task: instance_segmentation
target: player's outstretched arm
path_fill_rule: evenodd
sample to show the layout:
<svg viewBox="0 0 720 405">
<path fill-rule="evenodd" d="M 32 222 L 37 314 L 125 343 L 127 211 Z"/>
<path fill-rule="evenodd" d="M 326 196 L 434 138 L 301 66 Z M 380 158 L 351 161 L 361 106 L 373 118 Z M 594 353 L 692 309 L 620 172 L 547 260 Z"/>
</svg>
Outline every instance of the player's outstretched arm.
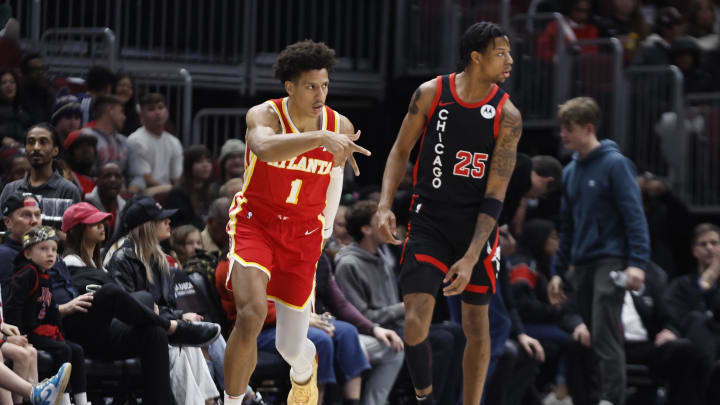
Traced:
<svg viewBox="0 0 720 405">
<path fill-rule="evenodd" d="M 444 281 L 448 282 L 455 278 L 450 285 L 444 288 L 444 295 L 453 295 L 461 293 L 469 281 L 472 269 L 479 259 L 482 252 L 483 247 L 495 226 L 502 207 L 508 185 L 513 172 L 516 160 L 517 147 L 522 131 L 522 119 L 519 110 L 508 100 L 503 107 L 499 131 L 492 157 L 485 195 L 485 201 L 478 216 L 472 240 L 468 249 L 463 257 L 450 268 Z"/>
<path fill-rule="evenodd" d="M 383 176 L 380 200 L 378 207 L 379 220 L 378 225 L 381 236 L 385 242 L 396 244 L 402 243 L 395 237 L 396 231 L 396 219 L 391 210 L 394 197 L 400 182 L 405 173 L 411 152 L 428 120 L 428 116 L 437 87 L 436 80 L 431 80 L 418 87 L 412 96 L 408 109 L 387 160 Z"/>
<path fill-rule="evenodd" d="M 246 140 L 251 151 L 262 161 L 280 161 L 290 159 L 310 150 L 320 147 L 324 147 L 334 155 L 343 153 L 348 154 L 355 151 L 369 155 L 370 152 L 354 144 L 354 140 L 359 137 L 359 133 L 351 137 L 324 130 L 302 132 L 291 137 L 283 136 L 274 136 L 280 132 L 280 126 L 277 116 L 269 105 L 260 103 L 249 110 L 246 116 L 247 131 Z"/>
</svg>

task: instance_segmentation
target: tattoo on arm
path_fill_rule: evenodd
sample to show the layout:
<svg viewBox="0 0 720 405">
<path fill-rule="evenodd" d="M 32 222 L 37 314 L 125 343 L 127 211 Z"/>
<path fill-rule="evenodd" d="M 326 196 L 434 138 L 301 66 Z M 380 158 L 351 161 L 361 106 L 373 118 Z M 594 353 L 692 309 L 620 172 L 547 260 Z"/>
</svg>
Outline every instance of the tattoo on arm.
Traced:
<svg viewBox="0 0 720 405">
<path fill-rule="evenodd" d="M 419 112 L 419 108 L 417 104 L 418 101 L 421 95 L 421 91 L 419 87 L 418 87 L 413 96 L 413 98 L 408 109 L 408 113 L 414 115 L 418 113 Z"/>
<path fill-rule="evenodd" d="M 522 131 L 522 120 L 518 111 L 514 108 L 510 111 L 504 112 L 501 120 L 500 131 L 500 135 L 493 153 L 489 179 L 489 183 L 501 182 L 502 187 L 499 187 L 502 191 L 501 195 L 493 195 L 489 193 L 487 196 L 503 201 L 506 189 L 514 170 L 516 159 L 517 147 Z M 496 187 L 488 187 L 492 190 Z"/>
</svg>

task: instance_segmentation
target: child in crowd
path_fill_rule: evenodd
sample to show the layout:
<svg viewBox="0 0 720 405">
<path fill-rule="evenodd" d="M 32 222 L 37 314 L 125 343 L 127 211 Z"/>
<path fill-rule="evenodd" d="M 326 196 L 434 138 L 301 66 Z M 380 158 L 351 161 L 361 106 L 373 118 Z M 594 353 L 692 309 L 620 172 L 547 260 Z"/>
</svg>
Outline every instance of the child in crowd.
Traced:
<svg viewBox="0 0 720 405">
<path fill-rule="evenodd" d="M 75 405 L 87 405 L 86 384 L 86 374 L 84 364 L 84 353 L 82 347 L 65 339 L 60 329 L 61 311 L 52 296 L 50 278 L 47 272 L 55 263 L 57 259 L 58 237 L 54 229 L 46 226 L 29 229 L 24 235 L 22 241 L 23 254 L 17 256 L 15 260 L 15 272 L 11 281 L 9 297 L 6 309 L 6 317 L 9 323 L 19 325 L 21 331 L 35 347 L 50 353 L 57 367 L 60 367 L 63 363 L 70 362 L 74 371 L 70 379 Z M 70 405 L 69 394 L 64 394 L 60 403 L 64 405 Z"/>
</svg>

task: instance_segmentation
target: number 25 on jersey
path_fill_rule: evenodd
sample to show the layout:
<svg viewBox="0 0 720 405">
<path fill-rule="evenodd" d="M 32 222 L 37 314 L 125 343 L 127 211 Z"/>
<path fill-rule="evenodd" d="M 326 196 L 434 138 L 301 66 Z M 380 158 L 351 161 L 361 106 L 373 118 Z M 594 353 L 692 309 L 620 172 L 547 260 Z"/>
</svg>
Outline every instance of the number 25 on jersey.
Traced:
<svg viewBox="0 0 720 405">
<path fill-rule="evenodd" d="M 302 180 L 300 179 L 295 179 L 290 183 L 291 187 L 290 192 L 286 200 L 286 203 L 290 204 L 297 205 L 300 191 L 302 184 Z"/>
<path fill-rule="evenodd" d="M 477 179 L 481 179 L 484 175 L 486 163 L 485 163 L 488 159 L 488 154 L 482 153 L 472 153 L 468 151 L 461 150 L 457 152 L 456 157 L 459 161 L 454 165 L 453 174 L 457 176 L 469 177 L 470 176 Z M 468 168 L 471 164 L 473 169 Z"/>
</svg>

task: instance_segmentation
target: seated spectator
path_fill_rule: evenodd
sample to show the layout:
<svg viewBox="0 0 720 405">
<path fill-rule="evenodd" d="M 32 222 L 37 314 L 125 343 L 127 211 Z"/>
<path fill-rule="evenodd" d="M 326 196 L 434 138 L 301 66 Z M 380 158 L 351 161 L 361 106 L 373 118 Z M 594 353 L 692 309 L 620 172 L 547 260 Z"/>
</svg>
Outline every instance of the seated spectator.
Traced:
<svg viewBox="0 0 720 405">
<path fill-rule="evenodd" d="M 32 228 L 23 235 L 22 254 L 17 255 L 14 262 L 15 274 L 11 280 L 9 296 L 5 309 L 5 314 L 8 321 L 19 326 L 21 333 L 26 334 L 30 343 L 50 354 L 56 367 L 61 367 L 64 363 L 71 362 L 73 371 L 70 379 L 75 405 L 87 405 L 87 385 L 83 350 L 81 346 L 64 338 L 61 328 L 61 317 L 67 313 L 62 312 L 53 296 L 48 271 L 57 261 L 57 246 L 59 239 L 54 229 L 45 226 Z M 67 398 L 62 400 L 69 404 L 69 394 L 64 394 Z"/>
<path fill-rule="evenodd" d="M 0 69 L 0 138 L 3 147 L 21 147 L 24 143 L 25 130 L 33 123 L 30 115 L 25 111 L 21 105 L 21 101 L 18 90 L 18 77 L 12 70 Z"/>
<path fill-rule="evenodd" d="M 686 31 L 689 36 L 697 40 L 699 47 L 704 51 L 709 51 L 717 48 L 720 44 L 718 41 L 718 33 L 713 30 L 716 22 L 716 14 L 712 1 L 708 0 L 691 0 L 686 14 L 687 26 Z"/>
<path fill-rule="evenodd" d="M 697 42 L 694 38 L 687 36 L 675 38 L 671 44 L 671 56 L 672 64 L 676 65 L 681 71 L 683 75 L 683 88 L 685 93 L 708 92 L 718 87 L 713 79 L 707 72 L 703 70 L 700 64 L 701 58 L 701 50 Z"/>
<path fill-rule="evenodd" d="M 82 112 L 82 126 L 88 125 L 92 120 L 96 120 L 95 103 L 98 97 L 103 96 L 110 96 L 112 93 L 112 88 L 115 82 L 115 75 L 107 68 L 103 66 L 93 66 L 88 69 L 86 81 L 87 93 L 77 95 L 80 104 L 80 108 Z M 116 131 L 120 131 L 123 127 L 122 123 Z"/>
<path fill-rule="evenodd" d="M 0 154 L 0 167 L 2 167 L 2 186 L 11 182 L 25 178 L 30 173 L 30 164 L 22 149 L 16 148 L 4 148 Z"/>
<path fill-rule="evenodd" d="M 124 134 L 132 134 L 142 125 L 137 108 L 138 108 L 135 94 L 135 85 L 134 80 L 130 73 L 125 72 L 117 75 L 116 80 L 114 84 L 112 93 L 124 103 L 124 110 L 126 117 L 125 125 L 120 132 Z"/>
<path fill-rule="evenodd" d="M 682 198 L 672 191 L 665 181 L 649 172 L 638 175 L 638 185 L 642 195 L 644 212 L 647 219 L 651 249 L 651 261 L 656 264 L 668 274 L 668 278 L 672 279 L 676 276 L 692 270 L 693 263 L 688 263 L 690 258 L 686 253 L 686 244 L 692 237 L 693 218 Z"/>
<path fill-rule="evenodd" d="M 140 103 L 140 114 L 144 125 L 128 136 L 128 145 L 134 154 L 134 163 L 130 170 L 130 191 L 134 193 L 159 186 L 164 186 L 162 193 L 170 190 L 171 186 L 176 184 L 183 173 L 183 150 L 179 140 L 164 129 L 168 119 L 168 111 L 165 103 L 165 99 L 161 94 L 151 93 L 143 96 Z M 149 196 L 155 193 L 148 192 Z"/>
<path fill-rule="evenodd" d="M 243 177 L 239 177 L 235 178 L 231 178 L 221 186 L 218 193 L 220 197 L 224 197 L 228 198 L 232 200 L 235 195 L 242 190 L 244 183 Z"/>
<path fill-rule="evenodd" d="M 519 208 L 524 205 L 527 199 L 536 199 L 544 197 L 553 192 L 560 190 L 562 183 L 562 166 L 556 158 L 548 155 L 538 155 L 531 157 L 522 153 L 518 153 L 514 170 L 507 189 L 502 211 L 497 224 L 509 226 L 515 224 L 520 225 L 514 227 L 520 235 L 524 217 L 524 213 L 519 215 L 518 212 L 525 212 Z"/>
<path fill-rule="evenodd" d="M 37 197 L 31 194 L 25 195 L 22 193 L 14 193 L 7 196 L 0 208 L 2 209 L 3 223 L 8 233 L 0 247 L 0 285 L 2 293 L 2 301 L 7 302 L 9 294 L 10 281 L 14 273 L 13 261 L 20 251 L 22 247 L 22 237 L 26 231 L 41 224 L 40 206 Z"/>
<path fill-rule="evenodd" d="M 170 238 L 170 218 L 177 210 L 163 210 L 151 197 L 136 197 L 128 201 L 123 213 L 123 232 L 116 233 L 115 239 L 126 233 L 127 237 L 112 255 L 107 266 L 108 271 L 129 294 L 144 291 L 149 292 L 152 297 L 153 304 L 160 316 L 168 320 L 201 321 L 202 317 L 195 313 L 185 313 L 177 308 L 170 265 L 160 246 L 160 241 Z M 171 388 L 177 404 L 211 404 L 219 394 L 212 379 L 208 366 L 199 348 L 183 347 L 181 351 L 175 347 L 170 347 L 170 364 Z M 221 333 L 218 325 L 216 337 Z"/>
<path fill-rule="evenodd" d="M 34 53 L 30 53 L 23 57 L 21 64 L 21 72 L 22 76 L 21 85 L 19 93 L 22 94 L 21 104 L 24 110 L 31 115 L 31 124 L 50 121 L 52 113 L 52 108 L 56 97 L 47 74 L 47 69 L 40 54 Z"/>
<path fill-rule="evenodd" d="M 69 134 L 64 143 L 65 153 L 65 159 L 70 169 L 73 182 L 80 190 L 83 196 L 92 192 L 95 187 L 95 183 L 91 177 L 91 172 L 95 166 L 97 155 L 97 138 L 79 130 L 75 130 Z"/>
<path fill-rule="evenodd" d="M 229 247 L 229 243 L 228 234 L 226 230 L 226 226 L 229 219 L 229 208 L 231 203 L 231 199 L 227 197 L 221 197 L 212 202 L 208 211 L 208 217 L 207 224 L 201 233 L 201 239 L 203 248 L 208 254 L 216 256 L 220 258 L 224 252 L 226 253 Z"/>
<path fill-rule="evenodd" d="M 53 170 L 53 160 L 59 155 L 59 138 L 54 128 L 48 124 L 42 123 L 32 126 L 29 130 L 26 137 L 25 149 L 30 161 L 31 167 L 30 173 L 26 178 L 7 184 L 0 195 L 0 206 L 4 205 L 5 201 L 9 195 L 19 192 L 35 194 L 42 197 L 42 204 L 43 220 L 46 224 L 59 228 L 62 214 L 67 207 L 81 200 L 80 190 L 72 183 Z"/>
<path fill-rule="evenodd" d="M 200 230 L 192 225 L 183 225 L 174 229 L 171 236 L 171 245 L 177 256 L 176 258 L 182 267 L 190 258 L 195 257 L 196 251 L 203 251 L 203 245 Z"/>
<path fill-rule="evenodd" d="M 599 35 L 597 27 L 591 22 L 592 8 L 592 3 L 588 0 L 575 0 L 568 2 L 568 7 L 563 16 L 569 30 L 559 27 L 556 20 L 551 21 L 540 36 L 538 40 L 538 55 L 540 59 L 546 62 L 552 62 L 554 55 L 555 57 L 558 31 L 564 38 L 566 43 L 579 40 L 597 39 Z M 580 52 L 585 54 L 598 52 L 597 46 L 591 45 L 584 45 L 580 47 Z"/>
<path fill-rule="evenodd" d="M 713 367 L 715 376 L 711 382 L 708 394 L 708 403 L 718 403 L 720 399 L 720 388 L 717 377 L 718 368 L 717 363 L 720 358 L 720 284 L 718 280 L 720 276 L 720 228 L 714 224 L 704 223 L 694 227 L 692 242 L 692 252 L 697 261 L 697 272 L 678 277 L 671 284 L 666 294 L 667 308 L 673 324 L 677 326 L 681 336 L 689 339 L 701 350 L 708 365 Z"/>
<path fill-rule="evenodd" d="M 674 7 L 664 7 L 656 12 L 654 28 L 655 32 L 647 37 L 642 43 L 636 55 L 635 63 L 641 65 L 668 65 L 672 63 L 670 49 L 673 40 L 684 35 L 685 29 L 684 21 L 678 10 Z"/>
<path fill-rule="evenodd" d="M 370 368 L 369 364 L 360 342 L 357 329 L 352 325 L 327 315 L 319 315 L 311 312 L 307 336 L 316 348 L 318 365 L 317 366 L 318 405 L 322 403 L 327 384 L 334 384 L 338 381 L 335 374 L 336 370 L 342 372 L 340 382 L 343 383 L 344 404 L 359 405 L 360 399 L 362 373 Z M 268 301 L 268 311 L 264 326 L 257 339 L 257 350 L 279 353 L 277 344 L 275 324 L 276 318 L 275 302 Z"/>
<path fill-rule="evenodd" d="M 185 149 L 183 161 L 183 172 L 179 183 L 171 189 L 166 198 L 168 208 L 177 208 L 178 212 L 173 218 L 173 227 L 187 224 L 191 224 L 200 229 L 204 228 L 208 213 L 208 208 L 217 193 L 215 186 L 211 181 L 212 165 L 210 151 L 203 145 L 195 145 Z"/>
<path fill-rule="evenodd" d="M 398 297 L 398 287 L 395 275 L 384 257 L 380 255 L 381 238 L 377 228 L 377 203 L 373 201 L 358 201 L 348 212 L 346 216 L 348 232 L 354 240 L 350 245 L 340 250 L 336 256 L 336 275 L 338 284 L 348 300 L 367 318 L 385 328 L 392 329 L 402 335 L 405 315 L 404 305 Z M 430 326 L 429 339 L 432 348 L 433 392 L 438 403 L 447 404 L 454 404 L 459 397 L 460 387 L 460 370 L 465 342 L 461 326 L 453 323 L 435 323 Z"/>
<path fill-rule="evenodd" d="M 50 122 L 57 130 L 63 145 L 70 132 L 81 129 L 82 123 L 80 105 L 78 99 L 73 95 L 63 93 L 63 88 L 54 104 Z"/>
<path fill-rule="evenodd" d="M 360 342 L 370 362 L 372 368 L 366 375 L 360 403 L 366 405 L 384 405 L 403 365 L 404 353 L 404 345 L 402 339 L 395 331 L 383 328 L 373 323 L 362 315 L 353 305 L 349 303 L 335 281 L 331 259 L 324 252 L 318 263 L 316 275 L 316 291 L 315 312 L 335 316 L 340 320 L 355 326 L 360 333 Z"/>
<path fill-rule="evenodd" d="M 547 384 L 557 384 L 553 394 L 556 400 L 563 400 L 562 395 L 568 392 L 568 387 L 574 402 L 581 404 L 588 403 L 585 391 L 590 390 L 586 381 L 580 381 L 578 377 L 589 374 L 589 370 L 583 369 L 568 371 L 567 375 L 560 375 L 556 378 L 561 359 L 573 356 L 591 357 L 590 350 L 582 350 L 581 344 L 587 349 L 590 345 L 590 334 L 587 326 L 579 315 L 565 305 L 552 305 L 549 300 L 547 290 L 551 261 L 558 248 L 558 234 L 554 224 L 550 220 L 534 219 L 525 224 L 518 248 L 518 252 L 509 259 L 511 292 L 528 335 L 540 341 L 546 354 L 546 364 L 541 373 L 537 385 L 541 387 Z M 574 359 L 566 359 L 574 364 L 588 363 Z"/>
<path fill-rule="evenodd" d="M 641 364 L 649 367 L 651 376 L 657 383 L 666 385 L 667 391 L 666 405 L 695 404 L 705 404 L 704 397 L 705 384 L 709 371 L 707 363 L 702 357 L 702 350 L 687 339 L 679 338 L 679 333 L 669 316 L 664 295 L 666 288 L 666 276 L 663 270 L 653 263 L 649 263 L 646 272 L 644 289 L 639 292 L 625 291 L 625 301 L 623 305 L 622 319 L 625 342 L 625 351 L 628 364 Z M 642 400 L 646 403 L 656 402 L 656 390 L 650 390 Z"/>
<path fill-rule="evenodd" d="M 246 145 L 242 140 L 236 139 L 228 139 L 223 145 L 221 149 L 219 158 L 220 172 L 220 179 L 221 183 L 225 183 L 234 178 L 242 178 L 244 174 L 245 164 L 245 157 Z"/>
<path fill-rule="evenodd" d="M 348 210 L 348 206 L 341 203 L 338 208 L 333 225 L 333 230 L 331 238 L 326 243 L 326 248 L 325 250 L 333 259 L 339 250 L 349 245 L 353 242 L 353 238 L 349 234 L 347 229 L 346 216 Z"/>
<path fill-rule="evenodd" d="M 640 10 L 640 5 L 638 0 L 614 0 L 610 2 L 606 2 L 610 5 L 607 18 L 598 18 L 596 24 L 598 27 L 601 37 L 616 37 L 620 39 L 627 55 L 632 55 L 636 50 L 640 42 L 646 38 L 650 30 Z"/>
<path fill-rule="evenodd" d="M 125 120 L 125 116 L 123 110 L 122 102 L 114 96 L 98 96 L 93 103 L 93 113 L 94 125 L 91 127 L 86 127 L 82 129 L 83 133 L 91 135 L 98 139 L 97 146 L 97 158 L 95 172 L 106 163 L 112 162 L 117 164 L 120 168 L 124 176 L 127 175 L 130 165 L 129 161 L 131 153 L 128 143 L 127 137 L 118 132 L 123 127 Z"/>
<path fill-rule="evenodd" d="M 117 285 L 114 279 L 101 267 L 100 246 L 105 238 L 105 221 L 110 215 L 101 212 L 91 205 L 83 202 L 74 205 L 68 209 L 63 217 L 63 228 L 67 233 L 67 238 L 64 261 L 69 271 L 67 275 L 72 281 L 62 279 L 65 285 L 57 280 L 55 290 L 69 296 L 65 299 L 78 299 L 77 291 L 89 291 L 88 285 L 94 284 L 94 291 L 86 313 L 76 313 L 65 318 L 64 323 L 68 336 L 80 343 L 89 357 L 112 360 L 140 357 L 143 376 L 143 402 L 163 404 L 171 404 L 169 364 L 167 347 L 168 343 L 178 345 L 206 344 L 217 335 L 217 326 L 204 323 L 192 323 L 161 318 L 140 302 L 140 294 L 135 299 Z M 88 327 L 94 330 L 93 334 L 87 334 Z"/>
<path fill-rule="evenodd" d="M 118 164 L 110 162 L 103 165 L 100 169 L 97 179 L 95 188 L 89 193 L 84 196 L 85 200 L 103 212 L 111 213 L 111 217 L 108 220 L 108 224 L 111 234 L 116 232 L 122 220 L 120 215 L 126 203 L 124 199 L 119 195 L 123 182 L 123 176 Z"/>
</svg>

